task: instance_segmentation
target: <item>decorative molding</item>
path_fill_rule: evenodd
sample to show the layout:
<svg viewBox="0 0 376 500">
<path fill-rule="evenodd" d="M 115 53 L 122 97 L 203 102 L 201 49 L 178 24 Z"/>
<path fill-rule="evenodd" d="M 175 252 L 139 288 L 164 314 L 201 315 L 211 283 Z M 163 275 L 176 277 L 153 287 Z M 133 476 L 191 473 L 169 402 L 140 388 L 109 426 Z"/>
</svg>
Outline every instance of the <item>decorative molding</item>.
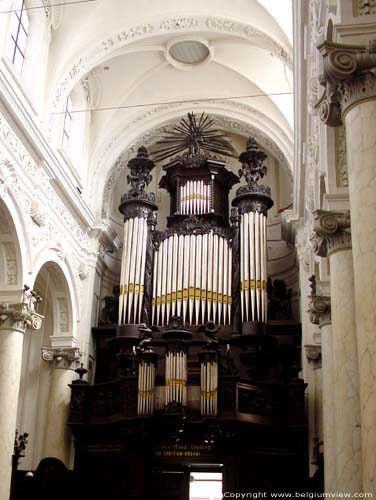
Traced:
<svg viewBox="0 0 376 500">
<path fill-rule="evenodd" d="M 6 264 L 6 284 L 9 286 L 13 286 L 18 284 L 18 273 L 17 254 L 15 244 L 12 242 L 3 242 L 2 245 L 4 249 L 5 258 Z"/>
<path fill-rule="evenodd" d="M 354 16 L 375 15 L 376 15 L 376 0 L 353 0 L 354 14 Z"/>
<path fill-rule="evenodd" d="M 62 77 L 55 91 L 52 102 L 53 111 L 59 111 L 63 102 L 76 83 L 80 79 L 93 68 L 94 64 L 98 66 L 98 57 L 102 59 L 111 57 L 111 53 L 120 49 L 135 40 L 169 32 L 173 33 L 189 30 L 203 32 L 213 32 L 228 33 L 248 39 L 272 53 L 292 70 L 293 64 L 292 57 L 284 47 L 266 33 L 250 25 L 236 21 L 214 17 L 200 16 L 163 19 L 159 21 L 137 25 L 121 31 L 101 41 L 88 52 L 86 56 L 78 59 Z"/>
<path fill-rule="evenodd" d="M 322 257 L 326 257 L 337 251 L 348 249 L 351 249 L 350 212 L 339 212 L 319 210 L 313 212 L 313 228 L 314 234 L 311 240 L 314 253 Z"/>
<path fill-rule="evenodd" d="M 180 118 L 177 118 L 166 124 L 150 129 L 142 135 L 121 154 L 115 162 L 108 174 L 103 195 L 102 217 L 107 217 L 107 213 L 109 206 L 109 201 L 112 190 L 119 176 L 124 170 L 129 160 L 137 154 L 138 149 L 141 145 L 148 147 L 154 143 L 158 137 L 170 131 L 174 126 L 178 125 Z M 278 146 L 272 139 L 255 127 L 248 124 L 209 112 L 210 115 L 214 118 L 214 122 L 220 130 L 224 130 L 247 137 L 254 136 L 260 146 L 276 158 L 292 182 L 292 173 L 287 158 Z M 129 124 L 129 128 L 135 125 L 140 121 L 147 120 L 150 116 L 167 110 L 182 107 L 182 104 L 174 103 L 155 108 L 136 118 L 133 122 Z M 231 102 L 227 102 L 225 106 L 240 108 L 250 114 L 255 113 L 263 120 L 264 114 L 247 105 L 241 103 Z M 114 136 L 104 149 L 99 160 L 97 161 L 94 176 L 99 170 L 102 160 L 115 144 L 119 138 Z M 283 132 L 287 142 L 288 139 L 285 133 Z"/>
<path fill-rule="evenodd" d="M 331 324 L 331 304 L 330 297 L 326 296 L 312 295 L 309 298 L 309 307 L 308 311 L 311 323 L 318 325 L 321 329 L 324 326 Z"/>
<path fill-rule="evenodd" d="M 319 111 L 319 116 L 324 123 L 329 126 L 337 127 L 343 124 L 346 113 L 354 106 L 362 102 L 376 98 L 376 77 L 373 72 L 376 67 L 376 41 L 372 40 L 367 46 L 338 44 L 326 41 L 319 45 L 318 48 L 323 58 L 324 72 L 320 77 L 320 83 L 325 87 L 325 91 L 315 106 Z"/>
<path fill-rule="evenodd" d="M 46 222 L 46 216 L 44 211 L 41 207 L 38 201 L 34 199 L 31 203 L 30 210 L 30 215 L 33 221 L 40 227 L 44 226 Z"/>
<path fill-rule="evenodd" d="M 305 345 L 304 348 L 306 353 L 306 357 L 309 363 L 312 361 L 316 363 L 321 361 L 321 346 L 317 345 Z"/>
<path fill-rule="evenodd" d="M 9 330 L 7 329 L 17 330 L 23 333 L 29 328 L 35 330 L 41 329 L 43 316 L 37 313 L 29 304 L 25 303 L 7 304 L 9 303 L 0 303 L 0 330 Z"/>
<path fill-rule="evenodd" d="M 79 274 L 79 268 L 82 261 L 82 253 L 88 249 L 90 242 L 87 229 L 83 230 L 52 185 L 49 177 L 42 166 L 37 165 L 0 112 L 0 197 L 4 198 L 11 193 L 22 213 L 27 239 L 30 244 L 32 254 L 38 252 L 41 248 L 50 246 L 61 249 L 59 254 L 62 261 L 67 260 L 73 272 L 79 303 L 82 299 L 81 292 L 81 280 Z M 43 200 L 44 206 L 50 207 L 47 213 L 39 209 L 39 200 Z M 35 196 L 36 192 L 38 196 L 38 202 Z"/>
<path fill-rule="evenodd" d="M 43 360 L 52 364 L 54 368 L 63 369 L 67 369 L 74 370 L 78 368 L 81 355 L 80 351 L 78 347 L 42 347 L 41 350 Z"/>
<path fill-rule="evenodd" d="M 347 158 L 346 135 L 346 130 L 344 126 L 335 128 L 335 147 L 336 169 L 336 183 L 337 187 L 348 187 L 348 175 Z"/>
</svg>

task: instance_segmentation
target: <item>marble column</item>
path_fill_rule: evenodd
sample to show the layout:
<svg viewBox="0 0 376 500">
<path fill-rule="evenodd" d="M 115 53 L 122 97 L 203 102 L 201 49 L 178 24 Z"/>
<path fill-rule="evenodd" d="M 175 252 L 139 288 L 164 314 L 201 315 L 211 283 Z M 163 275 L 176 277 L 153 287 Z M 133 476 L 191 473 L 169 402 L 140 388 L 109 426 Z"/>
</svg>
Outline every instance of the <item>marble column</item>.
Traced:
<svg viewBox="0 0 376 500">
<path fill-rule="evenodd" d="M 54 457 L 60 459 L 67 467 L 71 466 L 72 440 L 70 429 L 67 425 L 69 414 L 70 401 L 71 391 L 69 385 L 77 376 L 74 371 L 78 366 L 80 355 L 78 347 L 54 347 L 52 348 L 42 348 L 42 359 L 51 364 L 50 388 L 49 393 L 43 453 L 43 457 Z"/>
<path fill-rule="evenodd" d="M 27 328 L 40 329 L 42 322 L 42 316 L 36 313 L 29 303 L 10 304 L 0 303 L 0 421 L 0 498 L 5 500 L 9 499 L 12 468 L 12 459 L 16 427 L 17 409 L 21 372 L 23 341 L 23 337 Z M 20 429 L 21 433 L 28 430 Z"/>
<path fill-rule="evenodd" d="M 376 309 L 374 300 L 376 289 L 376 173 L 375 167 L 376 149 L 376 76 L 374 72 L 376 68 L 376 42 L 372 41 L 368 46 L 353 46 L 324 42 L 318 47 L 323 57 L 324 71 L 321 82 L 325 87 L 325 93 L 317 105 L 322 121 L 331 126 L 346 125 L 346 143 L 348 159 L 348 175 L 351 215 L 355 302 L 355 314 L 359 368 L 361 432 L 363 491 L 376 494 L 376 368 Z"/>
<path fill-rule="evenodd" d="M 330 298 L 326 296 L 319 296 L 314 293 L 310 297 L 309 307 L 310 319 L 313 324 L 318 324 L 322 333 L 321 342 L 322 369 L 323 387 L 322 385 L 323 398 L 323 412 L 324 456 L 324 476 L 325 492 L 336 492 L 335 439 L 335 413 L 333 405 L 334 396 L 333 379 L 333 355 L 331 325 L 331 313 Z M 312 356 L 313 350 L 308 348 L 309 355 Z"/>
<path fill-rule="evenodd" d="M 336 478 L 337 490 L 350 493 L 362 492 L 361 458 L 360 413 L 358 362 L 355 317 L 353 260 L 351 245 L 350 222 L 349 213 L 318 210 L 313 213 L 315 237 L 313 239 L 314 249 L 320 257 L 329 257 L 330 263 L 331 312 L 332 322 L 333 376 L 335 419 Z"/>
</svg>

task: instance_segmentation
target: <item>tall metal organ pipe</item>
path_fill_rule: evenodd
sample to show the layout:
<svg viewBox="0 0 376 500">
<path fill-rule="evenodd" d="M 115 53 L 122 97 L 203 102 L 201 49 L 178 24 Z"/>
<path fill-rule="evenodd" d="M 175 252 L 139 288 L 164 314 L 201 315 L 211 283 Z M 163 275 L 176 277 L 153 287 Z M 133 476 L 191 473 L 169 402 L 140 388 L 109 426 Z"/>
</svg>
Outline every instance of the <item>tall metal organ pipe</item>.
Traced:
<svg viewBox="0 0 376 500">
<path fill-rule="evenodd" d="M 170 318 L 176 314 L 182 317 L 184 322 L 191 325 L 204 323 L 212 319 L 216 324 L 227 325 L 231 324 L 231 305 L 232 301 L 231 290 L 232 256 L 231 241 L 228 239 L 211 231 L 206 234 L 179 235 L 175 232 L 162 240 L 159 247 L 155 252 L 154 261 L 152 313 L 153 323 L 157 325 L 167 325 Z"/>
<path fill-rule="evenodd" d="M 205 351 L 198 354 L 200 361 L 200 396 L 201 416 L 216 416 L 218 411 L 218 369 L 217 352 L 213 351 Z"/>
<path fill-rule="evenodd" d="M 239 188 L 232 203 L 238 210 L 240 218 L 240 240 L 239 244 L 240 250 L 240 318 L 242 323 L 252 322 L 261 323 L 267 323 L 267 213 L 273 204 L 270 194 L 270 188 L 258 183 L 259 179 L 263 178 L 266 172 L 266 167 L 262 164 L 266 157 L 265 153 L 259 149 L 255 141 L 252 137 L 247 144 L 247 150 L 240 155 L 239 159 L 242 164 L 242 174 L 247 182 L 247 186 Z"/>
<path fill-rule="evenodd" d="M 139 354 L 138 373 L 138 396 L 137 415 L 152 415 L 154 411 L 155 389 L 155 372 L 158 356 L 154 351 L 146 351 Z"/>
</svg>

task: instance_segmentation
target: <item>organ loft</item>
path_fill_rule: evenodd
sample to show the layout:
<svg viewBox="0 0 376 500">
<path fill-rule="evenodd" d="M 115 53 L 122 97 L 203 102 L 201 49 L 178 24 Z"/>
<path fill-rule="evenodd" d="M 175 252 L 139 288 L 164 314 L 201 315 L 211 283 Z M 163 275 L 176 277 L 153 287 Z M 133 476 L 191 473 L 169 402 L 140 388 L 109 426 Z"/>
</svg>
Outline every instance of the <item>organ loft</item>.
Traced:
<svg viewBox="0 0 376 500">
<path fill-rule="evenodd" d="M 261 183 L 268 170 L 264 165 L 266 155 L 253 138 L 248 139 L 246 150 L 240 154 L 238 176 L 227 168 L 225 161 L 236 153 L 225 135 L 215 129 L 210 115 L 189 115 L 157 142 L 150 152 L 140 146 L 135 158 L 129 160 L 127 174 L 128 189 L 121 199 L 119 210 L 124 217 L 124 237 L 118 298 L 109 302 L 111 307 L 101 325 L 93 329 L 97 347 L 96 381 L 90 385 L 81 378 L 73 383 L 69 424 L 75 439 L 75 473 L 90 485 L 92 497 L 146 499 L 188 499 L 191 471 L 211 471 L 221 474 L 223 491 L 296 491 L 306 486 L 308 460 L 304 395 L 306 384 L 297 376 L 300 369 L 300 327 L 288 314 L 289 297 L 280 280 L 268 280 L 267 257 L 268 242 L 267 215 L 273 204 L 269 188 Z M 170 196 L 170 208 L 164 230 L 157 230 L 158 207 L 155 194 L 148 189 L 156 163 L 161 164 L 164 173 L 158 186 Z M 230 204 L 230 191 L 235 193 Z"/>
</svg>

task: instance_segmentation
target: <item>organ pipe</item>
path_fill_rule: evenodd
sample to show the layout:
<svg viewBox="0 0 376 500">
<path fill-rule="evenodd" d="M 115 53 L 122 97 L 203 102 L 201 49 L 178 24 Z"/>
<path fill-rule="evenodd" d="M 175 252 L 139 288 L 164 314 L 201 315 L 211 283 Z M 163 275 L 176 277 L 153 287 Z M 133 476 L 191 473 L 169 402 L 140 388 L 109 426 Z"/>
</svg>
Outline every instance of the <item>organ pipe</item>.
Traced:
<svg viewBox="0 0 376 500">
<path fill-rule="evenodd" d="M 193 181 L 189 180 L 184 185 L 179 185 L 179 213 L 187 215 L 195 215 L 209 213 L 210 211 L 211 187 L 202 180 L 197 180 Z"/>
<path fill-rule="evenodd" d="M 218 408 L 218 371 L 217 352 L 208 351 L 206 352 L 199 353 L 200 365 L 200 392 L 201 414 L 203 416 L 216 416 Z"/>
<path fill-rule="evenodd" d="M 182 406 L 186 406 L 187 402 L 187 355 L 184 349 L 176 349 L 166 352 L 165 391 L 165 402 L 166 406 L 172 403 L 176 403 Z"/>
<path fill-rule="evenodd" d="M 134 217 L 126 220 L 124 226 L 124 240 L 122 256 L 120 283 L 119 316 L 119 324 L 133 324 L 140 323 L 144 293 L 146 246 L 148 232 L 147 221 L 144 217 Z"/>
<path fill-rule="evenodd" d="M 151 351 L 147 351 L 140 354 L 140 360 L 138 366 L 138 398 L 137 415 L 152 415 L 154 411 L 155 391 L 155 370 L 157 359 L 157 354 Z"/>
<path fill-rule="evenodd" d="M 155 251 L 154 261 L 152 313 L 154 324 L 162 326 L 168 324 L 170 318 L 175 315 L 181 316 L 188 325 L 201 324 L 212 319 L 217 324 L 228 325 L 231 321 L 231 289 L 232 255 L 229 239 L 212 232 L 205 234 L 180 235 L 173 233 L 161 242 L 159 248 Z"/>
</svg>

